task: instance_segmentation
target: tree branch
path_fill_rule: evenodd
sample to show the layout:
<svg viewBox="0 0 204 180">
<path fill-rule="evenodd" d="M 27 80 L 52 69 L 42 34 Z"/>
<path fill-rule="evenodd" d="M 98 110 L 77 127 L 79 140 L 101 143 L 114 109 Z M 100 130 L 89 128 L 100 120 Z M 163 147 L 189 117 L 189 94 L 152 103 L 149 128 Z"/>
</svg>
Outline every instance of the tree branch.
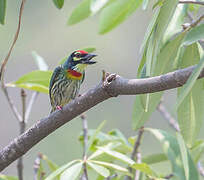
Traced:
<svg viewBox="0 0 204 180">
<path fill-rule="evenodd" d="M 191 4 L 204 5 L 204 2 L 200 1 L 192 0 L 179 0 L 179 3 L 186 4 Z"/>
<path fill-rule="evenodd" d="M 168 73 L 164 75 L 154 77 L 138 79 L 127 79 L 123 78 L 118 75 L 110 75 L 106 78 L 104 82 L 99 83 L 96 87 L 91 89 L 87 92 L 81 96 L 70 102 L 69 104 L 65 105 L 61 111 L 56 111 L 48 116 L 40 120 L 30 128 L 24 133 L 12 141 L 5 147 L 0 151 L 0 171 L 6 168 L 7 166 L 20 157 L 33 147 L 36 144 L 44 138 L 63 125 L 87 110 L 102 102 L 111 97 L 110 94 L 115 96 L 120 95 L 132 95 L 148 93 L 152 93 L 166 90 L 176 88 L 184 85 L 187 80 L 196 66 L 192 66 L 187 68 Z M 199 76 L 199 78 L 204 77 L 204 68 Z"/>
</svg>

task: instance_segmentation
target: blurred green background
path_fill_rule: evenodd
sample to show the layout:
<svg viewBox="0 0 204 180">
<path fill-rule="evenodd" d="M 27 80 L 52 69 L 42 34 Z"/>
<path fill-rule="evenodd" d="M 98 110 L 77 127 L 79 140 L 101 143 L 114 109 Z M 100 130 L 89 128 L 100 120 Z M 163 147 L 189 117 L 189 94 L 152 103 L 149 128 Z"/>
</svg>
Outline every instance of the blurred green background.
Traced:
<svg viewBox="0 0 204 180">
<path fill-rule="evenodd" d="M 51 1 L 34 0 L 36 1 L 27 1 L 24 10 L 20 35 L 6 69 L 6 82 L 10 82 L 16 80 L 24 74 L 37 69 L 37 67 L 31 55 L 31 51 L 35 50 L 40 55 L 43 57 L 49 66 L 49 69 L 53 70 L 61 59 L 74 50 L 85 47 L 96 47 L 98 56 L 97 59 L 98 63 L 88 68 L 86 74 L 86 78 L 81 88 L 81 93 L 96 85 L 101 80 L 102 74 L 102 69 L 111 72 L 117 73 L 127 78 L 135 78 L 140 58 L 140 45 L 147 27 L 152 15 L 151 7 L 146 11 L 139 9 L 126 21 L 116 29 L 105 35 L 98 35 L 98 16 L 92 17 L 74 26 L 67 26 L 67 20 L 72 11 L 80 1 L 78 0 L 67 0 L 62 10 L 58 10 Z M 81 158 L 82 154 L 82 148 L 78 140 L 78 136 L 82 128 L 82 124 L 80 118 L 76 118 L 50 135 L 38 144 L 24 156 L 24 170 L 26 179 L 33 179 L 33 166 L 35 158 L 39 152 L 45 154 L 52 160 L 61 165 L 76 158 Z M 106 132 L 114 128 L 119 128 L 126 136 L 137 135 L 131 128 L 134 96 L 121 96 L 116 98 L 112 98 L 94 107 L 86 113 L 88 121 L 89 128 L 95 128 L 104 120 L 108 120 L 103 130 Z M 18 14 L 21 1 L 8 1 L 6 19 L 6 24 L 0 27 L 0 59 L 2 60 L 6 55 L 11 44 L 18 22 Z M 11 111 L 5 98 L 0 90 L 0 112 L 1 116 L 0 123 L 0 148 L 2 148 L 18 135 L 19 131 L 18 123 Z M 50 110 L 49 99 L 47 94 L 40 94 L 33 107 L 27 127 L 29 127 L 37 121 L 49 114 Z M 152 153 L 156 151 L 161 151 L 161 147 L 151 135 L 145 134 L 143 143 L 141 147 L 143 154 Z M 159 113 L 155 111 L 146 126 L 173 131 Z M 172 111 L 175 100 L 175 90 L 165 92 L 165 105 Z M 19 111 L 21 111 L 20 89 L 16 88 L 10 88 L 9 91 Z M 14 163 L 2 172 L 10 175 L 16 175 L 16 163 Z M 161 164 L 154 167 L 160 172 L 163 172 L 169 168 L 167 163 L 165 166 Z M 26 91 L 28 96 L 27 101 L 32 92 Z"/>
</svg>

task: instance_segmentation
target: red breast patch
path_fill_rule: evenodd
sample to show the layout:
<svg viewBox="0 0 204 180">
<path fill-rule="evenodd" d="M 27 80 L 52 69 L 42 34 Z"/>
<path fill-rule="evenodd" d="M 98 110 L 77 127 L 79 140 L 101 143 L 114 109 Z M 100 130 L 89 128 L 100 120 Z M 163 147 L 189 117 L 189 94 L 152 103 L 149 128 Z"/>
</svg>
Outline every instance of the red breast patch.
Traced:
<svg viewBox="0 0 204 180">
<path fill-rule="evenodd" d="M 71 69 L 68 69 L 68 74 L 69 72 L 72 76 L 77 77 L 81 77 L 82 75 L 82 73 L 76 71 Z"/>
</svg>

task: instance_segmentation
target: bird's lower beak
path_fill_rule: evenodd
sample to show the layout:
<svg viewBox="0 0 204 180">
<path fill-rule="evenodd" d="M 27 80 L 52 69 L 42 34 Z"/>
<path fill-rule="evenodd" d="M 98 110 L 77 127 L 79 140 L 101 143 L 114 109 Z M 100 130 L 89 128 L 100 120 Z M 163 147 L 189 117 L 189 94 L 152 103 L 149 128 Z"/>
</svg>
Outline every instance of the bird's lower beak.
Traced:
<svg viewBox="0 0 204 180">
<path fill-rule="evenodd" d="M 96 57 L 98 55 L 92 54 L 87 54 L 82 61 L 82 64 L 94 64 L 97 62 L 92 60 L 92 58 Z"/>
</svg>

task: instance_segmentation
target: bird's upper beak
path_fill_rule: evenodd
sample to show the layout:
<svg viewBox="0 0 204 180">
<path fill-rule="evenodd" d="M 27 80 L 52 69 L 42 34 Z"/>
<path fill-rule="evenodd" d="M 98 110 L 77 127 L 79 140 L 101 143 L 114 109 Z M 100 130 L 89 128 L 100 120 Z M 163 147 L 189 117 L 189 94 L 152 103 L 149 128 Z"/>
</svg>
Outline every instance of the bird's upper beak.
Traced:
<svg viewBox="0 0 204 180">
<path fill-rule="evenodd" d="M 92 54 L 88 54 L 81 60 L 81 64 L 94 64 L 97 62 L 92 60 L 92 58 L 96 57 L 98 55 Z"/>
</svg>

